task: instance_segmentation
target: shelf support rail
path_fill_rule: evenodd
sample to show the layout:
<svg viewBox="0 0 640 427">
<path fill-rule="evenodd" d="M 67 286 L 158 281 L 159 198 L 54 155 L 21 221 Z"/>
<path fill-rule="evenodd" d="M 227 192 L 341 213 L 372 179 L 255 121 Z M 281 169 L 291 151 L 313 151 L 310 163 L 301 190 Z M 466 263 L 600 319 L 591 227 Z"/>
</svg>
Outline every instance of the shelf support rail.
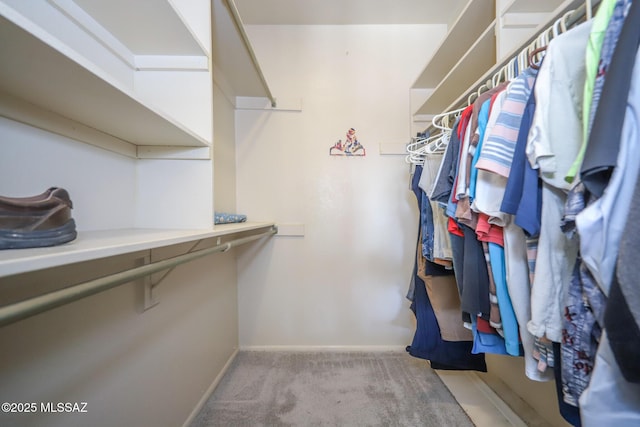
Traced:
<svg viewBox="0 0 640 427">
<path fill-rule="evenodd" d="M 249 40 L 248 36 L 245 31 L 243 23 L 234 0 L 224 0 L 230 11 L 236 27 L 239 33 L 247 51 L 256 70 L 273 108 L 276 108 L 276 100 L 272 94 L 259 64 Z"/>
<path fill-rule="evenodd" d="M 22 301 L 0 307 L 0 327 L 22 320 L 35 315 L 81 299 L 104 291 L 163 270 L 172 268 L 178 265 L 186 263 L 214 253 L 225 252 L 237 246 L 272 235 L 277 234 L 277 227 L 273 226 L 269 231 L 237 239 L 208 248 L 180 255 L 95 279 Z"/>
</svg>

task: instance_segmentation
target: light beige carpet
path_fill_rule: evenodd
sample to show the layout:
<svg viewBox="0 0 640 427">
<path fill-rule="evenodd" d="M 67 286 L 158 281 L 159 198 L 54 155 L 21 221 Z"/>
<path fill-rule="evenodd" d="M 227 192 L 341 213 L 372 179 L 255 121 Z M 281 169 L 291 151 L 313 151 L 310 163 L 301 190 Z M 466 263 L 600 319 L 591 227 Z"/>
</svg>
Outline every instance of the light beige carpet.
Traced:
<svg viewBox="0 0 640 427">
<path fill-rule="evenodd" d="M 226 426 L 419 426 L 423 427 L 462 426 L 474 425 L 427 363 L 400 352 L 246 352 L 239 353 L 228 371 L 190 427 Z"/>
</svg>

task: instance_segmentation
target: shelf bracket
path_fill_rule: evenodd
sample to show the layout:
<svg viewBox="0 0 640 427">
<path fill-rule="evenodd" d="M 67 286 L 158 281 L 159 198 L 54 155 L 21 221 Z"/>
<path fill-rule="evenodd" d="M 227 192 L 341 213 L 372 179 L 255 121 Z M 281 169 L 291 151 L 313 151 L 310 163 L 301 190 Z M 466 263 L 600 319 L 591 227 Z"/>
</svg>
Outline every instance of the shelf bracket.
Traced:
<svg viewBox="0 0 640 427">
<path fill-rule="evenodd" d="M 143 278 L 144 295 L 143 312 L 148 310 L 159 304 L 159 301 L 155 290 L 177 266 L 174 266 L 164 271 L 160 276 L 151 274 Z M 153 257 L 153 249 L 150 249 L 148 255 L 142 258 L 142 265 L 146 265 L 151 264 Z M 198 245 L 203 241 L 198 239 L 186 252 L 180 255 L 185 255 L 193 253 Z M 220 245 L 221 239 L 219 236 L 216 241 L 216 245 Z M 222 252 L 229 250 L 226 247 Z"/>
<path fill-rule="evenodd" d="M 153 275 L 147 275 L 142 278 L 143 282 L 144 299 L 143 302 L 143 311 L 146 311 L 159 304 L 159 302 L 154 292 L 154 288 L 157 283 L 154 284 L 154 280 L 152 278 Z M 148 255 L 141 259 L 142 261 L 142 265 L 149 265 L 151 262 L 151 252 L 150 250 Z"/>
</svg>

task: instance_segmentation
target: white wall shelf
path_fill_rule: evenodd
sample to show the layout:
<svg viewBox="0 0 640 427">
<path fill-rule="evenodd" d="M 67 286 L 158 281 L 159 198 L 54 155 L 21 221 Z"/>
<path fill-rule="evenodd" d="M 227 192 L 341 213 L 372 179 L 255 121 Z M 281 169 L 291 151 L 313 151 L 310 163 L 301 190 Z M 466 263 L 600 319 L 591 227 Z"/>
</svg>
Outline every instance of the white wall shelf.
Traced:
<svg viewBox="0 0 640 427">
<path fill-rule="evenodd" d="M 219 62 L 232 66 L 224 70 L 225 75 L 243 74 L 246 70 L 231 59 L 239 57 L 251 66 L 246 81 L 259 80 L 254 66 L 229 13 L 220 0 L 204 1 L 145 0 L 140 2 L 91 0 L 0 0 L 0 100 L 0 116 L 29 125 L 25 127 L 3 120 L 2 135 L 7 135 L 3 160 L 26 165 L 21 169 L 4 168 L 3 191 L 7 194 L 29 194 L 30 188 L 24 181 L 63 186 L 71 191 L 82 210 L 77 219 L 80 232 L 75 242 L 55 247 L 19 250 L 3 250 L 0 254 L 0 277 L 18 274 L 229 234 L 235 234 L 271 226 L 265 222 L 213 226 L 213 164 L 211 160 L 213 131 L 213 42 Z M 234 77 L 235 90 L 243 95 L 252 95 L 250 85 Z M 55 165 L 52 169 L 37 165 L 47 155 Z M 105 150 L 72 143 L 58 134 Z M 93 202 L 101 197 L 118 201 L 102 204 Z M 113 183 L 107 189 L 95 190 L 105 182 Z M 115 152 L 122 156 L 114 156 L 104 150 Z M 228 50 L 240 44 L 242 49 Z"/>
<path fill-rule="evenodd" d="M 45 248 L 39 248 L 4 250 L 0 253 L 0 277 L 2 277 L 71 264 L 79 262 L 96 260 L 114 256 L 204 239 L 227 236 L 244 232 L 255 231 L 272 227 L 274 223 L 264 222 L 246 222 L 242 223 L 217 225 L 213 228 L 208 230 L 176 230 L 130 229 L 80 232 L 76 240 L 62 245 Z"/>
<path fill-rule="evenodd" d="M 459 59 L 458 61 L 442 79 L 440 83 L 422 106 L 417 110 L 415 114 L 420 115 L 424 114 L 429 115 L 441 113 L 458 97 L 461 91 L 469 87 L 476 79 L 478 75 L 482 74 L 491 68 L 496 63 L 496 51 L 495 28 L 496 21 L 494 20 Z"/>
<path fill-rule="evenodd" d="M 411 89 L 427 88 L 436 81 L 437 86 L 422 104 L 414 113 L 414 118 L 423 115 L 432 115 L 441 113 L 460 104 L 462 97 L 468 96 L 468 88 L 482 84 L 489 77 L 499 59 L 495 34 L 500 30 L 499 25 L 505 17 L 522 17 L 529 16 L 531 22 L 527 22 L 528 32 L 534 33 L 547 24 L 548 17 L 557 15 L 559 11 L 574 7 L 578 2 L 574 0 L 544 0 L 537 2 L 525 0 L 513 0 L 506 3 L 495 18 L 495 3 L 471 0 L 456 21 L 443 42 Z M 476 34 L 480 28 L 485 28 L 480 35 L 476 35 L 471 44 L 465 38 L 465 34 Z M 450 59 L 442 52 L 449 51 L 454 55 Z M 493 20 L 486 24 L 487 15 Z M 452 64 L 453 59 L 458 61 Z"/>
<path fill-rule="evenodd" d="M 133 145 L 207 147 L 209 142 L 166 115 L 144 102 L 129 90 L 84 58 L 23 17 L 0 3 L 0 39 L 12 42 L 0 44 L 0 54 L 4 59 L 0 68 L 0 90 L 32 105 L 34 113 L 51 112 Z M 12 119 L 26 122 L 30 119 L 12 117 L 3 112 Z M 41 122 L 29 123 L 42 128 Z M 60 129 L 46 129 L 58 133 Z M 78 135 L 66 135 L 76 139 Z"/>
<path fill-rule="evenodd" d="M 252 59 L 252 54 L 245 44 L 240 30 L 236 25 L 233 15 L 226 0 L 212 0 L 212 42 L 212 59 L 217 69 L 224 76 L 221 80 L 214 70 L 214 76 L 219 84 L 222 79 L 226 83 L 220 87 L 234 104 L 236 97 L 253 97 L 268 98 L 270 92 L 260 78 L 261 72 Z"/>
<path fill-rule="evenodd" d="M 12 42 L 0 44 L 0 54 L 5 59 L 0 67 L 0 115 L 24 123 L 134 158 L 141 154 L 163 152 L 162 158 L 206 158 L 210 157 L 209 150 L 200 150 L 195 157 L 191 148 L 210 148 L 211 140 L 205 129 L 194 130 L 179 117 L 174 117 L 162 102 L 172 104 L 170 99 L 152 95 L 155 91 L 147 88 L 140 92 L 137 87 L 144 81 L 137 78 L 141 71 L 210 71 L 214 62 L 218 71 L 216 80 L 229 82 L 222 88 L 235 105 L 236 96 L 267 97 L 270 92 L 261 82 L 259 66 L 252 61 L 251 53 L 223 0 L 214 0 L 211 4 L 211 46 L 205 47 L 181 14 L 168 0 L 133 2 L 118 0 L 107 2 L 96 0 L 38 0 L 38 7 L 34 8 L 19 0 L 2 0 L 0 4 L 0 38 Z M 93 61 L 103 57 L 97 55 L 89 40 L 130 71 L 124 73 L 111 62 L 105 69 L 105 64 Z M 141 150 L 137 147 L 154 147 Z M 171 147 L 167 151 L 159 147 Z"/>
<path fill-rule="evenodd" d="M 170 2 L 165 0 L 142 1 L 118 0 L 111 0 L 107 2 L 100 0 L 47 0 L 51 4 L 79 26 L 88 34 L 116 55 L 134 70 L 151 69 L 208 69 L 209 56 L 206 48 L 202 46 Z"/>
<path fill-rule="evenodd" d="M 442 43 L 434 53 L 424 70 L 414 83 L 412 88 L 434 88 L 441 82 L 458 61 L 493 22 L 495 18 L 495 0 L 470 0 L 451 27 Z"/>
<path fill-rule="evenodd" d="M 522 47 L 532 41 L 535 35 L 549 27 L 555 21 L 553 17 L 557 16 L 561 16 L 568 11 L 577 8 L 580 4 L 582 0 L 563 0 L 552 12 L 548 14 L 548 18 L 531 31 L 531 40 L 525 42 L 510 51 L 505 58 L 494 64 L 488 69 L 482 73 L 478 70 L 472 75 L 477 79 L 469 85 L 465 89 L 459 90 L 452 102 L 440 109 L 436 114 L 456 108 L 459 108 L 469 95 L 471 90 L 478 87 L 489 79 L 510 60 L 516 56 L 521 51 Z"/>
<path fill-rule="evenodd" d="M 563 3 L 563 0 L 538 0 L 534 1 L 526 0 L 511 0 L 502 8 L 501 15 L 512 13 L 539 13 L 552 12 Z"/>
</svg>

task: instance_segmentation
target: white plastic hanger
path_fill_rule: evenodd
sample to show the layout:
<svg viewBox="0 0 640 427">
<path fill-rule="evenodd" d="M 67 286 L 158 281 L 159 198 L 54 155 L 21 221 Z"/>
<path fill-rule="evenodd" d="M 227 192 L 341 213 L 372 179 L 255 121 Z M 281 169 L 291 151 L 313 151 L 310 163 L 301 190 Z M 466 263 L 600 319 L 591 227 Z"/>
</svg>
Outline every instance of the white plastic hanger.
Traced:
<svg viewBox="0 0 640 427">
<path fill-rule="evenodd" d="M 425 148 L 429 142 L 439 137 L 439 134 L 424 138 L 417 138 L 412 142 L 408 144 L 406 150 L 409 154 L 405 158 L 406 163 L 418 164 L 423 164 L 426 155 Z"/>
<path fill-rule="evenodd" d="M 444 153 L 449 142 L 451 134 L 451 132 L 443 132 L 437 139 L 431 142 L 425 147 L 425 151 L 427 155 L 439 154 Z"/>
<path fill-rule="evenodd" d="M 482 92 L 489 89 L 487 86 L 486 82 L 485 84 L 483 84 L 478 88 L 477 92 L 478 98 L 482 93 Z"/>
<path fill-rule="evenodd" d="M 468 107 L 464 107 L 462 108 L 450 111 L 435 115 L 432 120 L 433 126 L 444 131 L 450 131 L 452 126 L 451 119 L 459 114 Z M 443 121 L 444 117 L 448 118 L 451 125 L 444 126 Z"/>
</svg>

